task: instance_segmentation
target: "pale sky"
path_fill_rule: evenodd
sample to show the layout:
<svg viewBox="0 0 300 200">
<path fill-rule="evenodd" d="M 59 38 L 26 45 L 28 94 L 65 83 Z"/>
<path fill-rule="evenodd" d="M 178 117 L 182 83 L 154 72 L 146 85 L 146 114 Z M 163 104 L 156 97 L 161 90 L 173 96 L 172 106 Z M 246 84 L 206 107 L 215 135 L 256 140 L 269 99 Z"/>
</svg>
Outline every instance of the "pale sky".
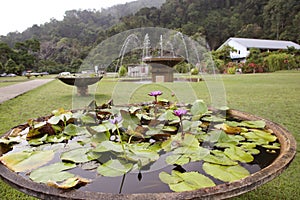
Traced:
<svg viewBox="0 0 300 200">
<path fill-rule="evenodd" d="M 35 24 L 40 25 L 50 21 L 51 18 L 54 18 L 58 20 L 62 20 L 64 15 L 65 11 L 70 10 L 77 9 L 75 10 L 84 9 L 94 9 L 99 10 L 102 8 L 107 8 L 117 4 L 122 4 L 135 0 L 5 0 L 0 2 L 0 35 L 5 35 L 10 32 L 18 31 L 21 32 Z"/>
</svg>

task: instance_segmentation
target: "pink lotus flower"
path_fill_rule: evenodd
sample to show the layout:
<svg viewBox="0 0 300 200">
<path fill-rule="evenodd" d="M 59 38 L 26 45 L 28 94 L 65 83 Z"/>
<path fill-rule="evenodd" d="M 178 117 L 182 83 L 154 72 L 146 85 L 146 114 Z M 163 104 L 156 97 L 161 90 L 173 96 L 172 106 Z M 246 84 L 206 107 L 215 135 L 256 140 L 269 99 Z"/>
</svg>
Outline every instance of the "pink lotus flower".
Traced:
<svg viewBox="0 0 300 200">
<path fill-rule="evenodd" d="M 148 94 L 150 96 L 154 96 L 155 97 L 159 96 L 163 94 L 161 91 L 153 91 Z"/>
<path fill-rule="evenodd" d="M 187 110 L 181 109 L 177 109 L 179 110 L 174 110 L 173 112 L 175 116 L 177 116 L 181 118 L 181 116 L 187 114 Z"/>
<path fill-rule="evenodd" d="M 122 121 L 122 117 L 120 116 L 118 117 L 116 117 L 112 119 L 109 119 L 109 121 L 113 124 L 117 124 L 121 122 Z"/>
</svg>

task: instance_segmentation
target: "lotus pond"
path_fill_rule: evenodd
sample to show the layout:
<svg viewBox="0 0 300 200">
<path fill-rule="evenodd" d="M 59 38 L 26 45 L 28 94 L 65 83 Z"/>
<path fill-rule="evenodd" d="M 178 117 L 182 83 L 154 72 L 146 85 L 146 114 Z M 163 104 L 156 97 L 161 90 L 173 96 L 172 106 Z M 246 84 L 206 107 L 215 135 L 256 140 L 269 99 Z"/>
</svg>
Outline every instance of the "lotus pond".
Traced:
<svg viewBox="0 0 300 200">
<path fill-rule="evenodd" d="M 280 145 L 272 130 L 266 129 L 264 121 L 245 121 L 235 118 L 228 113 L 228 108 L 209 109 L 203 100 L 198 100 L 191 104 L 177 104 L 161 98 L 162 92 L 154 91 L 148 94 L 153 97 L 155 101 L 129 105 L 113 105 L 111 101 L 99 106 L 93 101 L 86 108 L 71 111 L 60 109 L 53 111 L 51 115 L 28 121 L 27 123 L 13 128 L 0 139 L 2 155 L 0 161 L 11 170 L 32 181 L 67 190 L 72 189 L 111 193 L 128 193 L 175 192 L 190 191 L 213 186 L 242 179 L 254 173 L 271 164 L 279 154 Z"/>
</svg>

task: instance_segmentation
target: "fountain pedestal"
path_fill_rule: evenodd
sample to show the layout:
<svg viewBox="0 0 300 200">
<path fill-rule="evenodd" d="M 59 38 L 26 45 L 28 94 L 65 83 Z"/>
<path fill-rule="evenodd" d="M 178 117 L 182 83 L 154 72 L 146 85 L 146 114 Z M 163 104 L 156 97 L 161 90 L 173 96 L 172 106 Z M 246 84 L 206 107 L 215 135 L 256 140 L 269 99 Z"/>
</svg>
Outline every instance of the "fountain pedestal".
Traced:
<svg viewBox="0 0 300 200">
<path fill-rule="evenodd" d="M 174 80 L 174 71 L 173 67 L 177 64 L 178 64 L 184 60 L 184 58 L 180 57 L 145 57 L 147 58 L 143 58 L 143 62 L 147 63 L 147 64 L 151 65 L 152 69 L 151 71 L 152 73 L 152 82 L 173 82 Z"/>
</svg>

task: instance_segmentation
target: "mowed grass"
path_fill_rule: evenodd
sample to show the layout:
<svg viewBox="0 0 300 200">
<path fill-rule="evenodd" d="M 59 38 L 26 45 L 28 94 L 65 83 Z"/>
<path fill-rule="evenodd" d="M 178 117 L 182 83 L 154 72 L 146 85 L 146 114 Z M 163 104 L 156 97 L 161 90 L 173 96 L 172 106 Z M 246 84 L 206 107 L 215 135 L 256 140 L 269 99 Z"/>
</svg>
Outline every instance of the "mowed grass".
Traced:
<svg viewBox="0 0 300 200">
<path fill-rule="evenodd" d="M 251 113 L 271 120 L 282 125 L 290 131 L 296 139 L 298 144 L 297 152 L 299 152 L 300 140 L 300 118 L 299 114 L 300 106 L 300 72 L 294 71 L 292 72 L 281 72 L 266 74 L 226 75 L 221 76 L 226 92 L 226 99 L 229 107 Z M 59 108 L 71 109 L 78 106 L 86 105 L 94 98 L 93 96 L 81 98 L 73 97 L 74 89 L 56 80 L 9 101 L 0 104 L 0 133 L 4 133 L 12 127 L 25 122 L 29 119 L 50 114 L 52 110 Z M 222 93 L 222 91 L 214 91 L 219 88 L 214 86 L 209 81 L 196 83 L 174 83 L 152 84 L 142 84 L 117 81 L 103 78 L 94 89 L 96 92 L 95 98 L 99 105 L 113 98 L 115 103 L 130 103 L 154 100 L 146 94 L 154 90 L 161 90 L 165 93 L 161 97 L 180 102 L 185 100 L 192 101 L 196 98 L 203 99 L 210 104 L 215 97 L 212 97 L 218 92 Z M 300 184 L 300 157 L 298 153 L 291 165 L 281 175 L 270 182 L 252 191 L 233 199 L 300 199 L 300 192 L 299 188 Z M 0 182 L 0 199 L 6 200 L 11 199 L 35 199 L 12 188 L 3 182 Z M 225 98 L 222 94 L 220 98 Z"/>
<path fill-rule="evenodd" d="M 29 78 L 31 79 L 28 79 L 28 78 L 24 76 L 8 77 L 0 77 L 0 87 L 3 87 L 16 84 L 32 80 L 39 79 L 47 79 L 54 78 L 58 75 L 46 75 L 44 76 L 39 76 L 37 77 L 33 76 Z"/>
</svg>

